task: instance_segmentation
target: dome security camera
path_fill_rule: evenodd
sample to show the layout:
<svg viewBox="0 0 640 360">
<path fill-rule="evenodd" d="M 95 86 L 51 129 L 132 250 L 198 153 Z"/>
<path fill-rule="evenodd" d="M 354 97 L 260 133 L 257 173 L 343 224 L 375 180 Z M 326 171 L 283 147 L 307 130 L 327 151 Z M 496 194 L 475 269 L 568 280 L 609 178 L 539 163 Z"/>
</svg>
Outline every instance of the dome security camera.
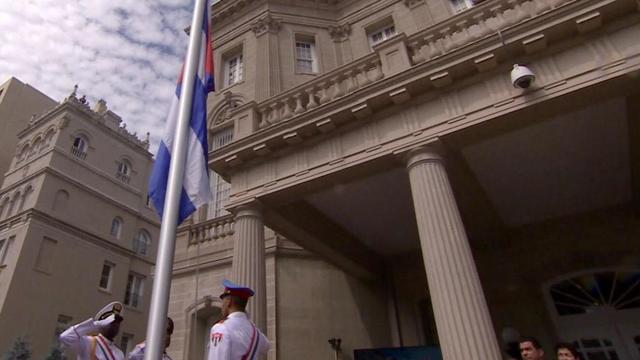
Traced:
<svg viewBox="0 0 640 360">
<path fill-rule="evenodd" d="M 515 64 L 511 72 L 511 82 L 515 88 L 525 89 L 529 88 L 535 79 L 535 74 L 527 67 L 523 65 Z"/>
</svg>

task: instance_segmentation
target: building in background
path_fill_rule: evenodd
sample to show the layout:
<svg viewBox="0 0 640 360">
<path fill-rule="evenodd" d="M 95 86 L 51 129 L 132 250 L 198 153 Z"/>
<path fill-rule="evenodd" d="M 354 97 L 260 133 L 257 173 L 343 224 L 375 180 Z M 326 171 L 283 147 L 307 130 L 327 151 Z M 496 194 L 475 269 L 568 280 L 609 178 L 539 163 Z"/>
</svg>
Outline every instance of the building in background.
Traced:
<svg viewBox="0 0 640 360">
<path fill-rule="evenodd" d="M 25 123 L 21 130 L 12 132 L 17 144 L 10 149 L 11 157 L 0 193 L 0 353 L 5 353 L 18 337 L 25 337 L 32 347 L 34 358 L 44 358 L 58 342 L 57 335 L 69 326 L 93 316 L 95 312 L 110 301 L 118 300 L 125 304 L 124 321 L 116 341 L 126 351 L 139 342 L 144 340 L 151 285 L 151 270 L 154 263 L 159 225 L 156 215 L 147 200 L 147 183 L 153 160 L 148 150 L 148 140 L 142 140 L 125 130 L 122 120 L 100 100 L 92 110 L 83 97 L 78 100 L 75 91 L 62 102 L 51 106 L 42 114 Z M 3 97 L 12 97 L 10 84 Z M 3 132 L 3 138 L 12 135 Z M 17 103 L 10 106 L 27 106 Z"/>
<path fill-rule="evenodd" d="M 27 126 L 32 117 L 40 115 L 45 111 L 55 106 L 56 102 L 30 85 L 26 84 L 15 78 L 11 78 L 0 85 L 0 128 L 2 131 L 0 134 L 0 184 L 9 166 L 15 153 L 15 149 L 18 139 L 16 134 Z"/>
<path fill-rule="evenodd" d="M 170 311 L 177 324 L 170 353 L 174 359 L 203 359 L 209 328 L 219 316 L 222 278 L 229 277 L 257 289 L 250 314 L 274 342 L 269 359 L 329 359 L 335 355 L 329 339 L 340 338 L 344 357 L 358 359 L 389 348 L 439 347 L 447 360 L 498 359 L 519 335 L 538 336 L 549 353 L 554 340 L 574 341 L 586 359 L 640 359 L 640 217 L 640 135 L 639 120 L 640 19 L 637 0 L 485 0 L 368 0 L 346 1 L 222 0 L 213 5 L 212 35 L 216 60 L 216 93 L 210 97 L 209 122 L 214 202 L 182 227 L 178 238 Z M 535 75 L 534 82 L 515 87 L 510 76 L 514 64 L 526 65 Z"/>
</svg>

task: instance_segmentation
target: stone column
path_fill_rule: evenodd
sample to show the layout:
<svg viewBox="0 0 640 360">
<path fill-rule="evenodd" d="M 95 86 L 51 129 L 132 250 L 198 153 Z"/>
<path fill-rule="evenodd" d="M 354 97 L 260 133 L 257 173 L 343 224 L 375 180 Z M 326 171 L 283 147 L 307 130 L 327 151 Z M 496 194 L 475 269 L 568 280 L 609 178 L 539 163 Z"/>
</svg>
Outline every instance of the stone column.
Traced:
<svg viewBox="0 0 640 360">
<path fill-rule="evenodd" d="M 484 295 L 465 231 L 444 166 L 443 159 L 434 148 L 421 147 L 409 152 L 407 166 L 414 205 L 422 252 L 440 343 L 444 359 L 486 360 L 500 359 L 501 355 Z"/>
<path fill-rule="evenodd" d="M 266 334 L 266 281 L 265 258 L 265 245 L 263 219 L 260 207 L 256 204 L 239 206 L 235 212 L 235 224 L 234 243 L 232 265 L 232 281 L 248 286 L 253 289 L 255 293 L 254 297 L 250 299 L 247 307 L 247 311 L 254 323 Z"/>
</svg>

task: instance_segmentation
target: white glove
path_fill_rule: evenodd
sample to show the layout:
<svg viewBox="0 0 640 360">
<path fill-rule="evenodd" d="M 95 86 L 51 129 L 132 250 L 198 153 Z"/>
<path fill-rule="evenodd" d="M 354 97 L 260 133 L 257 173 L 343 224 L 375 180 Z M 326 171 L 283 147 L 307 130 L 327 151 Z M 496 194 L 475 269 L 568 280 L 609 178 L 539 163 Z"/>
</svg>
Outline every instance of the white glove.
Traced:
<svg viewBox="0 0 640 360">
<path fill-rule="evenodd" d="M 102 329 L 110 325 L 110 324 L 116 320 L 115 314 L 111 314 L 111 315 L 104 319 L 100 320 L 94 322 L 95 325 L 101 329 Z"/>
</svg>

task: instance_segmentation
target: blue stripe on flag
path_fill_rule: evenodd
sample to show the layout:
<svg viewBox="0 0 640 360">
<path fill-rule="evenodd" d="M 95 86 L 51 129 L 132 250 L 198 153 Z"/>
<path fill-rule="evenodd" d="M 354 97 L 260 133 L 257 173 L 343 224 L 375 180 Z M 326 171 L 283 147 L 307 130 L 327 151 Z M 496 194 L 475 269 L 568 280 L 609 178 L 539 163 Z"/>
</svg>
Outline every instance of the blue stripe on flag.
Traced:
<svg viewBox="0 0 640 360">
<path fill-rule="evenodd" d="M 150 179 L 150 184 L 154 184 L 150 188 L 149 194 L 160 217 L 162 218 L 164 209 L 169 169 L 171 158 L 169 151 L 163 142 L 161 142 L 159 148 L 155 164 Z M 196 210 L 188 195 L 183 187 L 181 195 L 178 224 L 180 223 Z"/>
</svg>

